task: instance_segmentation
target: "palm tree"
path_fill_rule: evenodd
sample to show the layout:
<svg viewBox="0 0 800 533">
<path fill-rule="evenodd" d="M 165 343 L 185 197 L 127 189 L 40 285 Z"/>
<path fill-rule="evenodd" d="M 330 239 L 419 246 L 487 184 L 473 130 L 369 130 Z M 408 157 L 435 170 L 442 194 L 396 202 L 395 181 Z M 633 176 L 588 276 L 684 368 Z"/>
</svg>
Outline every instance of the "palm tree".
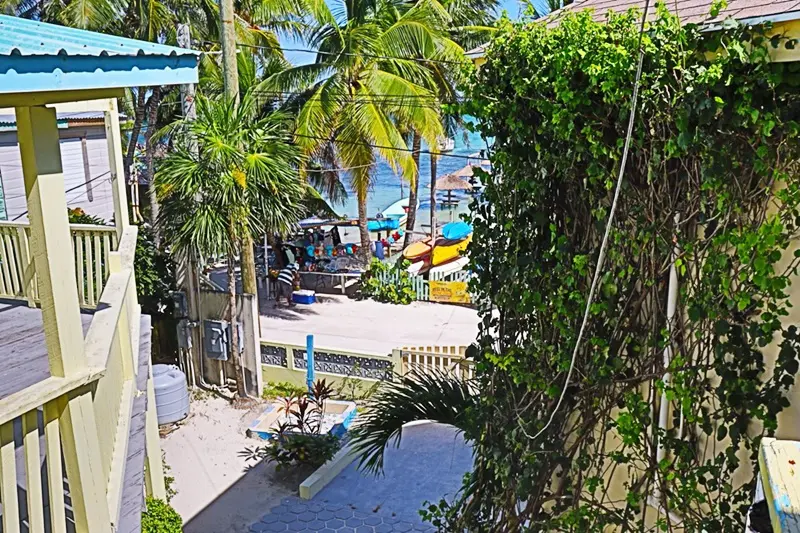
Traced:
<svg viewBox="0 0 800 533">
<path fill-rule="evenodd" d="M 367 194 L 373 182 L 375 162 L 381 157 L 410 184 L 416 179 L 417 166 L 403 135 L 403 131 L 413 131 L 431 145 L 443 133 L 434 91 L 435 80 L 423 61 L 427 59 L 456 61 L 464 52 L 441 31 L 447 13 L 436 0 L 420 0 L 413 7 L 381 0 L 348 0 L 332 8 L 324 2 L 315 3 L 314 18 L 316 25 L 310 35 L 310 45 L 319 50 L 314 63 L 292 68 L 268 78 L 257 89 L 263 93 L 303 93 L 297 101 L 296 141 L 312 161 L 335 159 L 337 165 L 348 169 L 351 188 L 357 196 L 362 259 L 369 261 L 369 247 Z"/>
<path fill-rule="evenodd" d="M 197 100 L 197 118 L 193 121 L 180 121 L 171 127 L 175 147 L 162 161 L 156 174 L 155 184 L 161 208 L 158 224 L 165 238 L 176 253 L 196 259 L 200 265 L 204 258 L 221 255 L 228 256 L 228 285 L 230 302 L 231 344 L 231 357 L 235 368 L 238 394 L 246 396 L 242 374 L 235 321 L 235 258 L 245 237 L 264 234 L 267 228 L 276 233 L 288 233 L 304 214 L 302 202 L 308 186 L 300 179 L 298 169 L 302 161 L 299 150 L 291 143 L 289 127 L 291 123 L 281 112 L 262 115 L 252 95 L 246 94 L 239 105 L 223 96 L 213 100 L 201 96 Z"/>
</svg>

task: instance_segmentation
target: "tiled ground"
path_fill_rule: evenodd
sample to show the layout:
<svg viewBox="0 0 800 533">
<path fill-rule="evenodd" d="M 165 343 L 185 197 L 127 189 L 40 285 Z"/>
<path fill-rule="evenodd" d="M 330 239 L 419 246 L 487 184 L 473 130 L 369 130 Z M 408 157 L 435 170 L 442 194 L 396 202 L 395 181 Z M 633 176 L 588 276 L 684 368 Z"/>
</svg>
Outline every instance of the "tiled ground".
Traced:
<svg viewBox="0 0 800 533">
<path fill-rule="evenodd" d="M 453 428 L 437 424 L 425 424 L 404 428 L 399 448 L 389 447 L 386 452 L 384 476 L 378 477 L 358 471 L 355 462 L 347 467 L 310 502 L 295 498 L 287 499 L 262 517 L 261 521 L 251 526 L 253 533 L 289 531 L 324 533 L 349 533 L 434 532 L 434 528 L 422 521 L 418 513 L 426 501 L 437 502 L 444 497 L 452 497 L 460 488 L 464 473 L 472 466 L 472 449 Z"/>
<path fill-rule="evenodd" d="M 261 521 L 250 527 L 253 533 L 272 532 L 357 533 L 381 533 L 434 532 L 435 528 L 423 523 L 419 517 L 400 517 L 389 511 L 377 510 L 363 510 L 347 504 L 308 502 L 295 498 L 285 500 L 263 517 Z"/>
</svg>

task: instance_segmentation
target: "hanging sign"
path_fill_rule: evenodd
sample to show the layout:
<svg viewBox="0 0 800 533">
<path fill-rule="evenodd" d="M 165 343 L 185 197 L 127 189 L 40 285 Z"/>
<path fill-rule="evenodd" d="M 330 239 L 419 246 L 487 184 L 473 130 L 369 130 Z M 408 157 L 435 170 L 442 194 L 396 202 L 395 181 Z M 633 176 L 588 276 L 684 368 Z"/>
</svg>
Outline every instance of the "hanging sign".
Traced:
<svg viewBox="0 0 800 533">
<path fill-rule="evenodd" d="M 430 301 L 453 303 L 469 304 L 471 301 L 468 289 L 468 283 L 463 281 L 429 281 L 430 297 Z"/>
</svg>

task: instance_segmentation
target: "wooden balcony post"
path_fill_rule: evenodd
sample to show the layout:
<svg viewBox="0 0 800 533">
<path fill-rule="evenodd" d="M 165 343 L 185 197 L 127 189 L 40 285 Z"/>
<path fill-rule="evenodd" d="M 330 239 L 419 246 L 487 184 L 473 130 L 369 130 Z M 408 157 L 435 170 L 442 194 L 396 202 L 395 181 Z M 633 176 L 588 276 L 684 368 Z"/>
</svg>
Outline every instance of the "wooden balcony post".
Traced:
<svg viewBox="0 0 800 533">
<path fill-rule="evenodd" d="M 66 198 L 55 109 L 37 106 L 16 108 L 16 118 L 31 231 L 31 250 L 39 283 L 43 321 L 51 374 L 60 377 L 74 374 L 86 368 L 76 280 L 76 272 L 66 208 Z"/>
<path fill-rule="evenodd" d="M 111 173 L 115 225 L 117 232 L 117 241 L 121 240 L 123 230 L 130 225 L 129 219 L 124 167 L 118 107 L 116 99 L 108 99 L 108 109 L 104 111 L 106 137 L 108 145 L 109 166 Z"/>
</svg>

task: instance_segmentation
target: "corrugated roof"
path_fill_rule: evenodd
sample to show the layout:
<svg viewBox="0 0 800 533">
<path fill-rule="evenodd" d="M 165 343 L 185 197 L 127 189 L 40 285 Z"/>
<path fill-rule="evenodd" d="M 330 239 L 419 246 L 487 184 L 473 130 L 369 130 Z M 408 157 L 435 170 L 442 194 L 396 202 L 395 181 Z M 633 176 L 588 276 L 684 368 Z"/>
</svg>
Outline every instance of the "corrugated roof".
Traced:
<svg viewBox="0 0 800 533">
<path fill-rule="evenodd" d="M 4 15 L 0 15 L 0 94 L 39 92 L 68 91 L 196 83 L 199 52 L 187 49 L 114 36 Z"/>
<path fill-rule="evenodd" d="M 729 0 L 726 8 L 720 11 L 718 17 L 712 19 L 709 15 L 714 0 L 670 0 L 663 3 L 666 8 L 679 16 L 684 23 L 712 23 L 719 22 L 727 18 L 733 18 L 739 20 L 757 19 L 774 20 L 787 20 L 800 18 L 800 0 Z M 593 9 L 595 18 L 604 20 L 610 11 L 623 12 L 631 8 L 644 8 L 644 0 L 578 0 L 550 16 L 557 17 L 559 12 Z M 652 9 L 650 16 L 654 16 L 656 10 Z M 655 0 L 651 0 L 651 7 L 655 6 Z"/>
<path fill-rule="evenodd" d="M 198 51 L 114 36 L 4 15 L 0 15 L 0 55 L 18 54 L 23 55 L 55 55 L 84 56 L 119 55 L 135 56 L 140 55 L 199 55 Z"/>
<path fill-rule="evenodd" d="M 82 112 L 57 112 L 57 121 L 65 123 L 72 121 L 95 121 L 97 120 L 104 121 L 105 117 L 103 111 L 86 111 Z M 2 113 L 0 116 L 0 128 L 16 128 L 16 118 L 14 114 L 8 114 Z"/>
</svg>

